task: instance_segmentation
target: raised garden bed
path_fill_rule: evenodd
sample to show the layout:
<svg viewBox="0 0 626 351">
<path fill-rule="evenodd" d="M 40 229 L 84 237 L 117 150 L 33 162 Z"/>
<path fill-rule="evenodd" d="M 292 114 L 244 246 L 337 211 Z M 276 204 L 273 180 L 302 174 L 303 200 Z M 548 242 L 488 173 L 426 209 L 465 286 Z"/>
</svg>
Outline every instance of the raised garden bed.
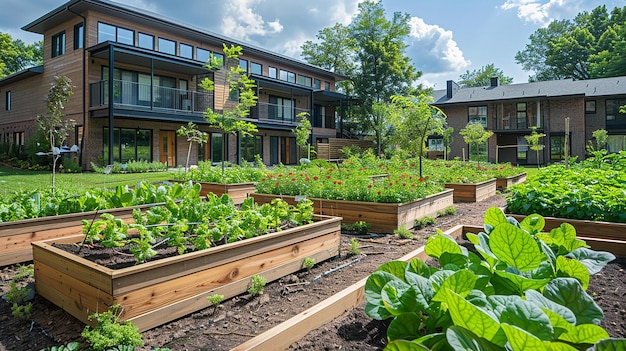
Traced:
<svg viewBox="0 0 626 351">
<path fill-rule="evenodd" d="M 360 221 L 364 221 L 371 225 L 370 230 L 375 232 L 390 233 L 404 224 L 407 228 L 413 228 L 415 220 L 428 216 L 432 216 L 453 204 L 453 189 L 444 191 L 412 202 L 399 204 L 395 203 L 383 203 L 356 201 L 333 200 L 314 198 L 309 198 L 313 203 L 314 209 L 316 214 L 342 217 L 345 222 L 352 223 Z M 252 195 L 257 203 L 270 203 L 273 199 L 280 198 L 292 205 L 297 204 L 296 197 L 256 193 Z"/>
<path fill-rule="evenodd" d="M 445 188 L 450 189 L 454 189 L 454 202 L 476 202 L 484 200 L 496 194 L 496 178 L 494 178 L 489 180 L 477 183 L 445 183 Z"/>
<path fill-rule="evenodd" d="M 133 209 L 137 208 L 144 209 L 155 205 L 154 203 L 149 205 L 142 205 L 125 208 L 120 208 L 101 211 L 93 211 L 45 217 L 0 223 L 0 266 L 29 261 L 32 260 L 32 254 L 31 243 L 37 241 L 53 239 L 80 233 L 83 225 L 81 220 L 86 220 L 90 221 L 99 218 L 101 213 L 109 213 L 121 219 L 130 219 Z"/>
<path fill-rule="evenodd" d="M 221 294 L 228 298 L 246 291 L 251 276 L 259 274 L 271 281 L 302 269 L 302 259 L 308 256 L 319 262 L 338 255 L 340 243 L 340 217 L 317 217 L 314 223 L 216 247 L 148 262 L 143 264 L 120 269 L 110 269 L 55 247 L 54 244 L 69 244 L 83 241 L 83 235 L 43 241 L 33 243 L 36 290 L 42 296 L 85 323 L 89 314 L 105 311 L 113 304 L 120 304 L 123 309 L 121 320 L 130 320 L 141 332 L 209 306 L 208 297 L 215 294 Z"/>
<path fill-rule="evenodd" d="M 496 188 L 501 189 L 505 189 L 514 185 L 516 185 L 525 182 L 527 177 L 527 173 L 523 171 L 523 173 L 517 175 L 506 177 L 497 177 L 496 180 Z"/>
<path fill-rule="evenodd" d="M 235 204 L 241 204 L 250 194 L 254 193 L 255 189 L 255 185 L 253 182 L 243 183 L 221 184 L 219 183 L 207 182 L 198 182 L 201 186 L 200 196 L 205 196 L 209 193 L 213 193 L 219 196 L 226 194 L 232 199 Z"/>
</svg>

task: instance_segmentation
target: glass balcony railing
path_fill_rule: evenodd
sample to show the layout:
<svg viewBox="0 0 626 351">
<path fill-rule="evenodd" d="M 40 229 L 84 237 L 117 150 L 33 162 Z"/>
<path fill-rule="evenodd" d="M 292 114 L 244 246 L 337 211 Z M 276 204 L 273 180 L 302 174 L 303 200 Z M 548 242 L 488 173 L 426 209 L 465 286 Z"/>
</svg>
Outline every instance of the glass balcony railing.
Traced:
<svg viewBox="0 0 626 351">
<path fill-rule="evenodd" d="M 291 105 L 275 104 L 272 103 L 258 102 L 256 106 L 251 109 L 250 118 L 261 120 L 268 120 L 272 122 L 290 124 L 298 123 L 299 120 L 297 115 L 303 112 L 311 113 L 309 109 L 296 108 Z"/>
<path fill-rule="evenodd" d="M 157 110 L 168 110 L 174 112 L 203 113 L 209 107 L 213 107 L 213 95 L 206 93 L 159 86 L 154 86 L 127 81 L 115 80 L 113 83 L 113 103 L 117 106 L 132 107 L 130 108 Z M 108 81 L 98 81 L 90 84 L 90 107 L 108 107 L 109 99 Z"/>
</svg>

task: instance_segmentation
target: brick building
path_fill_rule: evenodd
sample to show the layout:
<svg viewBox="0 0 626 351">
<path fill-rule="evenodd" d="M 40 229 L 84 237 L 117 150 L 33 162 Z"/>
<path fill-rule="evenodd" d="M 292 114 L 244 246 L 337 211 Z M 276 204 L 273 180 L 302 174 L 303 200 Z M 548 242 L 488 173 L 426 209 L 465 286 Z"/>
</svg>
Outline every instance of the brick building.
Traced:
<svg viewBox="0 0 626 351">
<path fill-rule="evenodd" d="M 461 88 L 454 81 L 448 81 L 446 89 L 435 91 L 433 104 L 442 109 L 448 116 L 448 124 L 455 129 L 450 157 L 462 157 L 464 149 L 466 156 L 468 148 L 459 132 L 470 122 L 482 123 L 485 128 L 494 132 L 484 150 L 490 162 L 511 162 L 517 164 L 538 164 L 536 152 L 528 149 L 524 136 L 530 134 L 533 126 L 546 135 L 541 141 L 545 146 L 539 155 L 539 163 L 543 164 L 562 161 L 564 157 L 565 119 L 569 117 L 570 129 L 569 143 L 571 155 L 584 159 L 586 151 L 585 146 L 595 130 L 605 128 L 608 132 L 608 148 L 611 153 L 626 149 L 626 114 L 619 112 L 619 107 L 626 104 L 626 76 L 600 79 L 578 80 L 569 79 L 508 85 L 500 85 L 497 78 L 492 78 L 490 86 Z"/>
<path fill-rule="evenodd" d="M 202 160 L 222 161 L 223 155 L 221 131 L 209 127 L 202 116 L 208 106 L 217 111 L 232 108 L 238 98 L 224 83 L 225 68 L 213 71 L 204 66 L 211 54 L 223 58 L 223 44 L 242 46 L 243 53 L 238 63 L 255 80 L 258 105 L 251 109 L 249 121 L 257 125 L 259 132 L 251 137 L 227 135 L 225 155 L 228 161 L 253 160 L 255 155 L 260 155 L 266 164 L 294 164 L 299 157 L 292 130 L 298 122 L 296 115 L 301 112 L 309 112 L 312 124 L 311 144 L 324 143 L 340 134 L 340 128 L 343 111 L 353 100 L 335 91 L 335 83 L 347 78 L 324 69 L 257 47 L 189 26 L 153 13 L 105 0 L 72 0 L 22 27 L 26 31 L 42 34 L 44 43 L 44 60 L 42 65 L 0 79 L 0 141 L 21 147 L 35 132 L 35 117 L 46 112 L 44 97 L 56 76 L 69 76 L 76 88 L 66 107 L 65 114 L 77 122 L 76 129 L 67 144 L 77 144 L 81 149 L 80 165 L 88 169 L 91 161 L 103 163 L 137 160 L 160 161 L 172 166 L 184 164 L 188 142 L 174 132 L 191 120 L 210 135 L 209 143 L 192 151 L 192 163 Z M 217 82 L 215 92 L 209 93 L 198 87 L 205 76 Z"/>
</svg>

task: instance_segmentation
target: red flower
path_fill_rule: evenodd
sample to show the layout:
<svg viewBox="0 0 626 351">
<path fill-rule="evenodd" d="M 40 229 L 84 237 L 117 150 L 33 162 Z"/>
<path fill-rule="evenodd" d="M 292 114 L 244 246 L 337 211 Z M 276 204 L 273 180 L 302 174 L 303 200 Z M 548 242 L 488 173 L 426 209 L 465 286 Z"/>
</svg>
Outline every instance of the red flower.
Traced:
<svg viewBox="0 0 626 351">
<path fill-rule="evenodd" d="M 429 176 L 427 175 L 426 174 L 425 179 L 429 179 Z"/>
<path fill-rule="evenodd" d="M 415 167 L 417 165 L 415 163 L 411 163 L 411 167 Z"/>
<path fill-rule="evenodd" d="M 314 176 L 313 178 L 314 180 L 318 180 L 320 178 L 318 176 Z"/>
<path fill-rule="evenodd" d="M 260 179 L 263 181 L 265 181 L 267 179 L 264 177 Z"/>
<path fill-rule="evenodd" d="M 380 195 L 381 195 L 381 192 L 379 190 L 377 194 Z"/>
<path fill-rule="evenodd" d="M 329 175 L 327 175 L 326 178 L 329 179 L 332 177 Z"/>
<path fill-rule="evenodd" d="M 368 186 L 368 188 L 372 188 L 372 184 L 368 184 L 367 188 Z"/>
<path fill-rule="evenodd" d="M 296 178 L 292 178 L 291 180 L 295 182 L 296 180 Z"/>
<path fill-rule="evenodd" d="M 348 169 L 346 169 L 346 172 L 350 172 L 350 170 Z"/>
<path fill-rule="evenodd" d="M 293 174 L 293 172 L 289 172 L 289 176 L 292 176 Z"/>
<path fill-rule="evenodd" d="M 402 183 L 402 186 L 405 187 L 406 187 L 406 183 Z"/>
<path fill-rule="evenodd" d="M 363 171 L 365 169 L 361 167 L 360 169 L 359 167 L 359 171 Z"/>
<path fill-rule="evenodd" d="M 393 186 L 393 182 L 389 182 L 389 186 Z"/>
<path fill-rule="evenodd" d="M 334 169 L 333 168 L 329 168 L 328 171 L 332 172 Z"/>
<path fill-rule="evenodd" d="M 340 185 L 342 184 L 342 181 L 337 181 L 337 184 Z"/>
<path fill-rule="evenodd" d="M 425 181 L 424 180 L 424 178 L 420 177 L 419 180 L 421 182 Z"/>
<path fill-rule="evenodd" d="M 275 186 L 279 186 L 279 182 L 277 182 L 276 181 Z"/>
<path fill-rule="evenodd" d="M 307 180 L 305 181 L 310 181 L 310 179 L 307 175 L 305 179 Z"/>
<path fill-rule="evenodd" d="M 282 177 L 283 175 L 282 174 L 278 174 L 278 177 Z"/>
<path fill-rule="evenodd" d="M 337 184 L 337 180 L 335 180 L 334 179 L 333 184 Z"/>
<path fill-rule="evenodd" d="M 350 160 L 349 164 L 352 165 L 355 163 L 351 161 Z"/>
</svg>

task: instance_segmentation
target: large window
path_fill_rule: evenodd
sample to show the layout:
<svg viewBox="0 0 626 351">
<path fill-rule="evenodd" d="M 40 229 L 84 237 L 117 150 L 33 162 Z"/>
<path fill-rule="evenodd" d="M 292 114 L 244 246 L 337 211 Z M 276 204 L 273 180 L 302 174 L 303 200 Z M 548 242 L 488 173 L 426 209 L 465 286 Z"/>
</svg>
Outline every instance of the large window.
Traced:
<svg viewBox="0 0 626 351">
<path fill-rule="evenodd" d="M 124 44 L 133 45 L 135 44 L 134 31 L 132 30 L 104 23 L 98 22 L 98 43 L 109 41 L 113 41 L 118 42 Z"/>
<path fill-rule="evenodd" d="M 251 62 L 250 65 L 250 73 L 258 75 L 262 75 L 262 65 L 258 63 L 254 62 Z"/>
<path fill-rule="evenodd" d="M 10 111 L 11 109 L 11 92 L 9 89 L 7 92 L 6 90 L 5 98 L 6 96 L 5 110 Z"/>
<path fill-rule="evenodd" d="M 527 107 L 526 103 L 517 103 L 516 106 L 517 129 L 526 129 L 528 128 L 527 119 Z"/>
<path fill-rule="evenodd" d="M 321 81 L 318 79 L 314 79 L 314 83 L 313 87 L 318 90 L 321 89 Z"/>
<path fill-rule="evenodd" d="M 622 134 L 618 134 L 620 135 L 608 135 L 607 140 L 607 148 L 608 152 L 615 153 L 621 151 L 626 150 L 626 135 Z"/>
<path fill-rule="evenodd" d="M 550 135 L 550 158 L 551 162 L 556 162 L 564 160 L 565 152 L 564 154 L 565 135 Z"/>
<path fill-rule="evenodd" d="M 176 53 L 176 42 L 168 39 L 162 38 L 158 38 L 158 51 L 161 52 L 173 55 L 177 54 Z"/>
<path fill-rule="evenodd" d="M 249 136 L 251 135 L 246 135 L 241 137 L 240 144 L 240 158 L 248 162 L 255 162 L 255 155 L 262 155 L 262 136 L 258 135 Z"/>
<path fill-rule="evenodd" d="M 211 147 L 210 145 L 211 155 L 211 161 L 214 162 L 221 162 L 223 159 L 223 134 L 221 133 L 211 133 L 210 135 L 210 139 Z"/>
<path fill-rule="evenodd" d="M 279 79 L 282 80 L 290 82 L 295 83 L 296 76 L 295 73 L 284 70 L 281 69 L 280 72 Z"/>
<path fill-rule="evenodd" d="M 324 90 L 328 91 L 332 90 L 330 88 L 330 82 L 324 82 Z"/>
<path fill-rule="evenodd" d="M 518 136 L 517 139 L 517 162 L 525 164 L 527 161 L 527 155 L 529 147 L 528 148 L 527 143 L 524 137 L 525 136 Z"/>
<path fill-rule="evenodd" d="M 209 61 L 210 57 L 210 51 L 205 49 L 200 48 L 196 48 L 196 60 L 199 61 L 206 63 Z"/>
<path fill-rule="evenodd" d="M 179 53 L 180 57 L 186 58 L 193 59 L 193 46 L 181 43 L 180 42 Z"/>
<path fill-rule="evenodd" d="M 278 68 L 269 66 L 268 69 L 268 76 L 272 78 L 277 78 L 277 69 Z"/>
<path fill-rule="evenodd" d="M 483 125 L 483 127 L 487 128 L 487 106 L 471 106 L 473 107 L 468 107 L 468 111 L 469 123 L 479 123 Z"/>
<path fill-rule="evenodd" d="M 302 75 L 298 75 L 298 84 L 308 86 L 310 87 L 312 82 L 312 78 L 307 76 Z"/>
<path fill-rule="evenodd" d="M 267 118 L 272 119 L 287 121 L 293 121 L 294 113 L 294 108 L 295 104 L 293 100 L 285 98 L 273 96 L 269 96 L 269 101 L 270 105 L 268 111 L 269 113 Z"/>
<path fill-rule="evenodd" d="M 65 40 L 66 36 L 65 31 L 64 31 L 52 36 L 52 52 L 51 56 L 54 57 L 65 54 Z"/>
<path fill-rule="evenodd" d="M 138 161 L 152 161 L 152 130 L 146 129 L 114 128 L 113 132 L 114 136 L 113 145 L 113 160 L 118 162 L 125 163 L 131 160 Z M 109 141 L 109 131 L 108 127 L 103 127 L 103 159 L 108 161 Z"/>
<path fill-rule="evenodd" d="M 139 32 L 141 33 L 138 33 L 138 46 L 145 49 L 154 50 L 155 39 L 153 35 L 148 34 Z"/>
<path fill-rule="evenodd" d="M 74 50 L 78 49 L 83 48 L 84 34 L 84 26 L 82 22 L 80 23 L 75 25 L 74 28 Z"/>
<path fill-rule="evenodd" d="M 314 110 L 313 114 L 312 127 L 326 128 L 326 113 L 325 106 L 318 105 L 314 105 Z"/>
<path fill-rule="evenodd" d="M 247 75 L 249 73 L 248 66 L 248 61 L 244 59 L 240 59 L 239 62 L 239 67 L 244 70 L 244 71 Z"/>
<path fill-rule="evenodd" d="M 620 106 L 626 105 L 626 99 L 607 99 L 606 102 L 606 127 L 608 131 L 619 129 L 626 129 L 626 114 L 620 112 Z"/>
</svg>

